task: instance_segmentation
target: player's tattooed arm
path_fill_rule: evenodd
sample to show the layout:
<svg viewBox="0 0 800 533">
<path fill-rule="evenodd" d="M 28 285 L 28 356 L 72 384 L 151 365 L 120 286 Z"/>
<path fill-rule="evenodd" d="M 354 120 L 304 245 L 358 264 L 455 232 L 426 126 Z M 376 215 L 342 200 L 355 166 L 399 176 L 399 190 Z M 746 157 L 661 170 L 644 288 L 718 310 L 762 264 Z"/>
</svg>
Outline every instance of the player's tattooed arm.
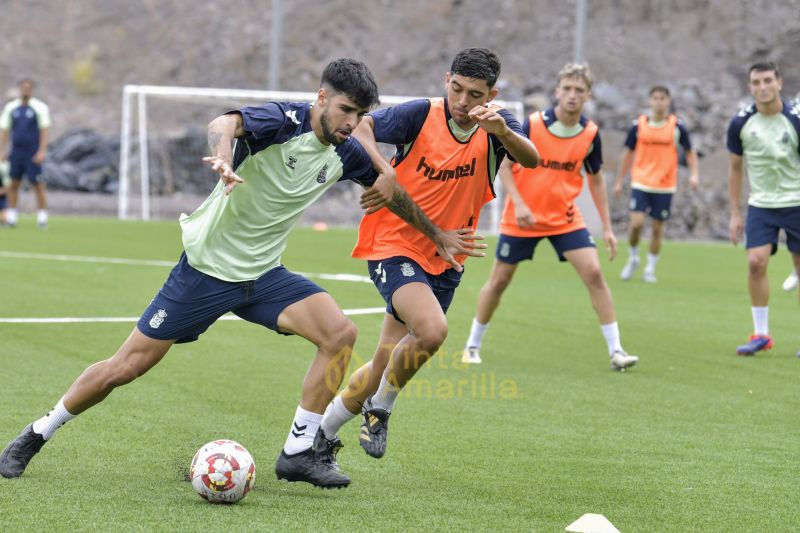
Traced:
<svg viewBox="0 0 800 533">
<path fill-rule="evenodd" d="M 413 227 L 417 229 L 432 241 L 441 231 L 425 214 L 401 186 L 395 184 L 393 197 L 388 206 L 390 210 Z"/>
<path fill-rule="evenodd" d="M 420 231 L 434 243 L 440 256 L 459 272 L 463 270 L 462 265 L 455 259 L 455 255 L 467 255 L 475 257 L 482 257 L 486 254 L 478 250 L 486 248 L 486 244 L 474 242 L 484 238 L 475 234 L 473 228 L 465 228 L 449 231 L 444 231 L 434 224 L 401 186 L 395 184 L 395 191 L 392 199 L 388 206 L 391 211 L 410 225 Z"/>
<path fill-rule="evenodd" d="M 218 173 L 220 178 L 225 184 L 225 193 L 229 194 L 237 184 L 245 182 L 232 169 L 233 152 L 232 145 L 234 138 L 244 135 L 242 117 L 237 112 L 218 117 L 208 124 L 207 139 L 212 156 L 202 158 L 205 163 L 209 164 L 214 172 Z"/>
<path fill-rule="evenodd" d="M 220 143 L 222 138 L 222 134 L 218 131 L 216 131 L 209 129 L 208 134 L 208 143 L 211 153 L 214 154 L 218 153 Z"/>
<path fill-rule="evenodd" d="M 215 118 L 208 126 L 208 131 L 207 138 L 210 151 L 212 156 L 223 158 L 228 164 L 232 164 L 232 148 L 233 140 L 244 135 L 242 116 L 238 113 L 231 113 Z"/>
</svg>

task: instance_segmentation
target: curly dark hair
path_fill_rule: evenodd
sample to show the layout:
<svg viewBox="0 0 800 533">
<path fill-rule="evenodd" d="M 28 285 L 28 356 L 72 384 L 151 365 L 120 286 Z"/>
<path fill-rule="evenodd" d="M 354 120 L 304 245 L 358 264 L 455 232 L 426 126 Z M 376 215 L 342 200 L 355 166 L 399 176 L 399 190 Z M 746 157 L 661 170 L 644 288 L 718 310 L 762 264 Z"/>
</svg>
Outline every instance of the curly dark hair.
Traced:
<svg viewBox="0 0 800 533">
<path fill-rule="evenodd" d="M 380 103 L 377 85 L 368 67 L 362 62 L 347 57 L 330 62 L 322 72 L 321 85 L 336 93 L 344 94 L 361 107 L 370 108 Z"/>
</svg>

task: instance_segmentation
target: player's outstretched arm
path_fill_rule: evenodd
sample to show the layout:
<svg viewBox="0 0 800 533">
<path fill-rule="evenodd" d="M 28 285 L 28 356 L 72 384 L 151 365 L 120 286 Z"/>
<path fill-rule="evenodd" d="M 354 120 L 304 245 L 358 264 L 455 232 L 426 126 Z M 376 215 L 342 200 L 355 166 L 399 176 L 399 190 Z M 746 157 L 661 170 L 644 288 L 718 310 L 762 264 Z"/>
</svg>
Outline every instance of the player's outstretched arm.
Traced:
<svg viewBox="0 0 800 533">
<path fill-rule="evenodd" d="M 242 116 L 236 113 L 219 116 L 208 125 L 208 143 L 212 155 L 202 160 L 211 166 L 213 171 L 217 172 L 225 185 L 225 195 L 229 194 L 237 184 L 245 182 L 232 170 L 233 151 L 232 146 L 234 138 L 244 136 Z"/>
<path fill-rule="evenodd" d="M 729 191 L 730 211 L 729 236 L 731 241 L 735 246 L 739 243 L 742 237 L 744 228 L 743 221 L 740 210 L 739 201 L 742 187 L 743 177 L 743 159 L 741 155 L 730 153 L 729 180 Z"/>
<path fill-rule="evenodd" d="M 634 151 L 633 151 L 626 147 L 621 155 L 619 170 L 615 182 L 613 190 L 613 196 L 616 198 L 621 194 L 624 181 L 624 177 L 630 173 L 633 161 Z"/>
<path fill-rule="evenodd" d="M 486 248 L 486 244 L 474 242 L 485 238 L 480 235 L 476 235 L 471 228 L 464 228 L 456 230 L 444 231 L 434 224 L 425 214 L 400 185 L 395 184 L 393 200 L 387 205 L 391 211 L 410 225 L 422 233 L 435 244 L 439 255 L 459 272 L 463 270 L 462 265 L 456 261 L 454 255 L 466 255 L 476 257 L 484 257 L 486 254 L 477 250 Z"/>
<path fill-rule="evenodd" d="M 606 187 L 602 172 L 598 171 L 597 173 L 591 174 L 587 172 L 590 191 L 595 205 L 601 220 L 603 231 L 603 237 L 609 256 L 609 260 L 613 260 L 616 256 L 617 252 L 617 242 L 611 224 Z"/>
<path fill-rule="evenodd" d="M 519 134 L 510 129 L 502 116 L 497 113 L 495 106 L 477 106 L 469 112 L 469 117 L 488 133 L 498 138 L 506 150 L 518 163 L 527 168 L 534 168 L 538 165 L 540 158 L 538 151 L 530 139 Z"/>
</svg>

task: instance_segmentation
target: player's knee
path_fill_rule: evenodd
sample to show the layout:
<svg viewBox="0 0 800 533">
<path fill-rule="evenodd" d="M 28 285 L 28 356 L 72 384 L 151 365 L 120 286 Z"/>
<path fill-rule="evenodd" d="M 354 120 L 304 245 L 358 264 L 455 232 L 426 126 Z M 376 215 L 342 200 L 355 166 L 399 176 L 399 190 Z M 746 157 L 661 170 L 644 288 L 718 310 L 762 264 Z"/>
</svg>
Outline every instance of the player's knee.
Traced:
<svg viewBox="0 0 800 533">
<path fill-rule="evenodd" d="M 352 348 L 355 344 L 358 332 L 357 325 L 356 327 L 355 323 L 348 319 L 346 324 L 343 328 L 340 342 L 345 346 Z"/>
<path fill-rule="evenodd" d="M 418 349 L 422 352 L 431 355 L 435 353 L 444 342 L 448 333 L 448 329 L 446 321 L 432 321 L 421 327 L 415 329 L 414 334 L 417 340 Z"/>
<path fill-rule="evenodd" d="M 763 258 L 758 256 L 752 256 L 748 258 L 748 264 L 749 274 L 752 276 L 759 276 L 765 274 L 767 269 L 768 259 Z"/>
<path fill-rule="evenodd" d="M 492 276 L 489 287 L 491 291 L 497 294 L 503 293 L 507 288 L 510 284 L 512 279 L 512 275 L 508 273 L 504 273 L 500 274 L 496 274 Z"/>
<path fill-rule="evenodd" d="M 585 283 L 591 288 L 600 289 L 605 287 L 605 282 L 602 270 L 599 265 L 593 265 L 586 270 L 584 277 Z"/>
<path fill-rule="evenodd" d="M 331 329 L 325 339 L 321 342 L 320 347 L 323 351 L 333 354 L 337 354 L 343 350 L 349 350 L 354 346 L 357 336 L 357 326 L 349 319 L 345 318 Z"/>
</svg>

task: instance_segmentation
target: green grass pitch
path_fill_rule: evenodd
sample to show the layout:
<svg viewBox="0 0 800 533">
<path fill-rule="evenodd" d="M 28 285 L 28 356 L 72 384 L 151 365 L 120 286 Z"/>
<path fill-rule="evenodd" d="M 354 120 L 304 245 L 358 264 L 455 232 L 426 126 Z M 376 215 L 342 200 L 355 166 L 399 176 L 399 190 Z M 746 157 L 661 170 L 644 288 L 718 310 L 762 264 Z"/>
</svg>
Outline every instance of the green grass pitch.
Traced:
<svg viewBox="0 0 800 533">
<path fill-rule="evenodd" d="M 623 262 L 603 263 L 616 303 L 624 346 L 642 361 L 624 375 L 610 371 L 604 342 L 584 288 L 570 266 L 559 264 L 548 243 L 540 245 L 536 262 L 523 264 L 487 334 L 480 365 L 466 369 L 457 362 L 491 259 L 471 259 L 448 316 L 451 330 L 442 351 L 417 376 L 395 406 L 387 457 L 374 461 L 357 446 L 358 422 L 345 426 L 339 462 L 354 482 L 347 490 L 323 491 L 307 485 L 278 483 L 272 469 L 299 400 L 300 384 L 313 352 L 311 344 L 243 322 L 218 322 L 196 343 L 176 346 L 155 369 L 61 429 L 19 480 L 0 480 L 0 526 L 1 530 L 132 531 L 558 531 L 588 511 L 603 514 L 621 531 L 787 531 L 798 527 L 800 371 L 797 298 L 778 289 L 791 264 L 784 249 L 772 262 L 771 328 L 776 348 L 751 359 L 733 353 L 751 331 L 744 252 L 731 246 L 671 243 L 665 244 L 657 285 L 617 279 Z M 166 278 L 170 267 L 11 258 L 8 252 L 176 260 L 181 250 L 177 223 L 53 218 L 49 232 L 38 231 L 29 217 L 17 229 L 0 231 L 0 317 L 138 317 Z M 17 435 L 24 425 L 46 412 L 87 365 L 113 354 L 134 323 L 44 324 L 0 324 L 0 447 Z M 251 450 L 257 465 L 256 489 L 238 506 L 216 506 L 202 501 L 184 479 L 195 449 L 215 437 L 235 439 Z M 356 232 L 297 230 L 283 259 L 288 268 L 304 272 L 366 274 L 364 264 L 348 257 Z M 345 309 L 382 306 L 378 292 L 368 283 L 319 281 Z M 377 340 L 381 315 L 353 316 L 360 330 L 353 365 L 369 358 Z"/>
</svg>

